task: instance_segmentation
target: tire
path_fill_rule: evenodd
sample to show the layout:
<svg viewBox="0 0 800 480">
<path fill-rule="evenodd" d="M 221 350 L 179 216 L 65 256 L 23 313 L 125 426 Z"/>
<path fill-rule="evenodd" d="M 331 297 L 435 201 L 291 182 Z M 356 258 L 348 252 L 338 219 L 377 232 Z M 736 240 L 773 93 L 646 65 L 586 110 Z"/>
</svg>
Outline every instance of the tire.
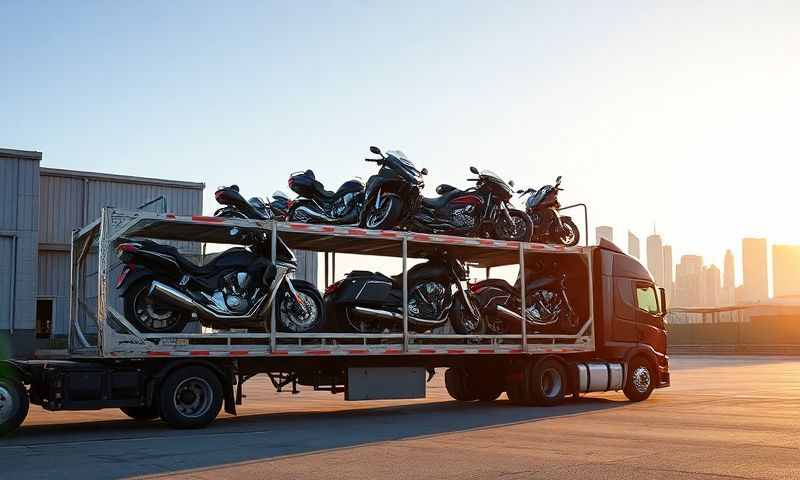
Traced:
<svg viewBox="0 0 800 480">
<path fill-rule="evenodd" d="M 504 240 L 527 242 L 531 240 L 533 229 L 533 225 L 531 219 L 525 212 L 514 209 L 508 209 L 508 212 L 514 222 L 513 226 L 509 225 L 503 214 L 499 215 L 495 223 L 495 239 Z"/>
<path fill-rule="evenodd" d="M 229 218 L 246 219 L 247 217 L 245 214 L 239 211 L 232 208 L 223 208 L 216 211 L 214 217 Z"/>
<path fill-rule="evenodd" d="M 566 369 L 562 363 L 552 358 L 545 358 L 533 366 L 529 373 L 528 390 L 531 402 L 535 405 L 544 406 L 551 406 L 559 404 L 563 402 L 565 396 L 568 383 L 568 379 Z"/>
<path fill-rule="evenodd" d="M 466 371 L 460 368 L 448 368 L 445 373 L 445 386 L 447 391 L 454 400 L 461 401 L 473 401 L 478 399 L 478 394 L 470 389 L 468 378 Z"/>
<path fill-rule="evenodd" d="M 484 373 L 473 377 L 474 379 L 478 380 L 477 391 L 478 400 L 482 402 L 489 402 L 497 400 L 505 390 L 503 378 L 502 376 L 492 375 L 492 373 L 496 374 L 496 371 L 484 371 Z"/>
<path fill-rule="evenodd" d="M 523 384 L 519 383 L 514 383 L 507 385 L 506 394 L 510 402 L 514 404 L 520 405 L 524 405 L 528 403 L 528 398 L 525 394 Z"/>
<path fill-rule="evenodd" d="M 466 292 L 473 309 L 477 312 L 477 318 L 473 315 L 460 292 L 456 291 L 449 314 L 451 324 L 455 332 L 462 335 L 472 335 L 485 333 L 486 325 L 476 299 L 471 293 Z"/>
<path fill-rule="evenodd" d="M 559 236 L 562 245 L 569 247 L 576 246 L 580 240 L 580 231 L 571 218 L 567 217 L 562 217 L 562 231 Z"/>
<path fill-rule="evenodd" d="M 200 366 L 188 366 L 179 369 L 169 374 L 160 386 L 158 394 L 159 409 L 161 418 L 173 428 L 183 429 L 204 427 L 213 421 L 217 417 L 223 402 L 223 387 L 218 377 L 207 368 Z"/>
<path fill-rule="evenodd" d="M 278 330 L 282 332 L 299 333 L 304 333 L 324 331 L 326 324 L 325 310 L 322 296 L 312 283 L 300 280 L 292 280 L 292 284 L 297 292 L 301 297 L 308 312 L 308 317 L 303 316 L 297 307 L 296 302 L 285 282 L 281 286 L 276 299 L 276 320 Z"/>
<path fill-rule="evenodd" d="M 27 391 L 22 383 L 14 379 L 8 378 L 0 378 L 0 437 L 15 431 L 20 426 L 27 416 L 29 409 L 29 399 Z"/>
<path fill-rule="evenodd" d="M 400 198 L 397 194 L 391 193 L 383 193 L 380 198 L 380 207 L 379 211 L 375 211 L 374 202 L 366 207 L 363 224 L 364 228 L 379 230 L 392 229 L 399 223 L 402 210 L 402 203 Z"/>
<path fill-rule="evenodd" d="M 138 421 L 149 421 L 155 419 L 159 417 L 159 413 L 157 408 L 155 405 L 153 406 L 125 407 L 119 408 L 123 413 L 132 419 Z"/>
<path fill-rule="evenodd" d="M 125 318 L 141 333 L 179 333 L 183 331 L 190 316 L 188 312 L 177 310 L 172 307 L 165 308 L 157 306 L 148 296 L 151 283 L 154 279 L 150 277 L 143 277 L 132 284 L 126 289 L 123 295 L 123 303 Z M 156 315 L 163 318 L 157 320 L 152 315 Z"/>
<path fill-rule="evenodd" d="M 639 402 L 647 399 L 651 394 L 655 385 L 654 379 L 655 375 L 653 368 L 649 361 L 643 357 L 637 356 L 628 364 L 627 375 L 623 391 L 625 395 L 630 401 Z"/>
</svg>

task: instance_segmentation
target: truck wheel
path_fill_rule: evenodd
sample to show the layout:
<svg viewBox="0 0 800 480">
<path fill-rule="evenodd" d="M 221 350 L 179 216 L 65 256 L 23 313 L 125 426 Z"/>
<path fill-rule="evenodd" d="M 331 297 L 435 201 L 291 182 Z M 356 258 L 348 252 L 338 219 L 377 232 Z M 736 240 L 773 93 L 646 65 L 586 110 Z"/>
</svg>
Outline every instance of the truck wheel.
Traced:
<svg viewBox="0 0 800 480">
<path fill-rule="evenodd" d="M 170 374 L 161 384 L 159 394 L 159 407 L 161 418 L 172 427 L 181 429 L 204 427 L 213 421 L 220 411 L 223 400 L 223 389 L 219 378 L 207 368 L 200 366 L 188 366 L 177 370 Z"/>
<path fill-rule="evenodd" d="M 491 382 L 480 386 L 478 393 L 478 400 L 482 402 L 489 402 L 497 400 L 502 394 L 504 390 L 502 384 L 496 384 Z"/>
<path fill-rule="evenodd" d="M 653 383 L 654 374 L 650 363 L 643 357 L 637 356 L 628 364 L 628 374 L 623 391 L 626 397 L 630 400 L 636 402 L 646 400 L 651 394 L 654 388 L 654 381 Z"/>
<path fill-rule="evenodd" d="M 149 421 L 159 417 L 158 409 L 155 405 L 153 406 L 125 407 L 119 408 L 123 413 L 129 417 L 134 420 L 141 421 Z"/>
<path fill-rule="evenodd" d="M 460 401 L 473 401 L 478 399 L 478 394 L 471 388 L 470 388 L 468 376 L 464 370 L 459 368 L 448 368 L 445 373 L 445 386 L 447 391 L 453 399 Z"/>
<path fill-rule="evenodd" d="M 516 372 L 516 374 L 512 375 L 511 379 L 506 381 L 506 394 L 509 400 L 510 401 L 515 404 L 522 405 L 528 404 L 530 399 L 526 391 L 526 375 L 527 367 L 520 372 Z"/>
<path fill-rule="evenodd" d="M 533 404 L 543 406 L 551 406 L 556 405 L 562 402 L 564 398 L 567 385 L 567 379 L 566 370 L 560 362 L 551 358 L 545 358 L 530 369 L 529 378 L 529 395 Z"/>
<path fill-rule="evenodd" d="M 28 414 L 29 406 L 29 398 L 26 390 L 23 384 L 19 381 L 7 378 L 0 378 L 0 437 L 12 432 L 20 426 Z"/>
</svg>

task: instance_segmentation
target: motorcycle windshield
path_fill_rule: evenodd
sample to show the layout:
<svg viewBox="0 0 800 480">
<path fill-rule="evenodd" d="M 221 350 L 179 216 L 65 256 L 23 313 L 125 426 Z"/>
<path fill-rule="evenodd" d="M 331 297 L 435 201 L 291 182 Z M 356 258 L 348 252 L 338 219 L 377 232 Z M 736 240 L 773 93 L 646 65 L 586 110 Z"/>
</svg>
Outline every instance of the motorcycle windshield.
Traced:
<svg viewBox="0 0 800 480">
<path fill-rule="evenodd" d="M 278 190 L 273 193 L 272 196 L 274 199 L 278 199 L 289 200 L 289 196 L 285 193 L 282 191 Z"/>
<path fill-rule="evenodd" d="M 546 185 L 530 196 L 527 201 L 526 204 L 528 208 L 533 208 L 537 206 L 544 199 L 547 194 L 553 187 L 549 185 Z"/>
<path fill-rule="evenodd" d="M 404 153 L 399 151 L 387 151 L 387 165 L 392 169 L 402 173 L 410 181 L 417 183 L 422 183 L 422 177 L 421 173 L 410 160 L 406 157 Z"/>
<path fill-rule="evenodd" d="M 493 182 L 501 186 L 510 193 L 514 193 L 513 192 L 512 188 L 494 172 L 489 170 L 484 170 L 479 174 L 484 180 Z"/>
</svg>

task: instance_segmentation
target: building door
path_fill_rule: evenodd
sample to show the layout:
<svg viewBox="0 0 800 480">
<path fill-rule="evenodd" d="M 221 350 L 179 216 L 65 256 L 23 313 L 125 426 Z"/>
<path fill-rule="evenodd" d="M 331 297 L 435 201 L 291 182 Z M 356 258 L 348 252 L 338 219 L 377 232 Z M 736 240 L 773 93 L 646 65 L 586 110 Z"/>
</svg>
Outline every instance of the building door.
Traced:
<svg viewBox="0 0 800 480">
<path fill-rule="evenodd" d="M 5 236 L 0 236 L 0 330 L 9 330 L 11 325 L 11 318 L 14 312 L 13 306 L 14 298 L 13 280 L 15 259 L 13 250 L 14 242 L 13 237 Z"/>
</svg>

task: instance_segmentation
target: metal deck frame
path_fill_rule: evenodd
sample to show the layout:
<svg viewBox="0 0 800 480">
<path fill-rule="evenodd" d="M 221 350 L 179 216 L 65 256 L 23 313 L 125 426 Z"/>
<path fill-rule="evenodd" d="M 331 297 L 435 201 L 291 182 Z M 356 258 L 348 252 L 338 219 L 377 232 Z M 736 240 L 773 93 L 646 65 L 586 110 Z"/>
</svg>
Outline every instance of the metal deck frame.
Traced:
<svg viewBox="0 0 800 480">
<path fill-rule="evenodd" d="M 592 256 L 593 247 L 568 247 L 531 243 L 336 226 L 200 216 L 182 216 L 106 207 L 99 219 L 73 233 L 71 255 L 69 352 L 71 357 L 92 358 L 204 357 L 262 357 L 285 356 L 355 355 L 527 354 L 592 352 L 595 347 Z M 266 333 L 240 333 L 230 332 L 157 334 L 140 332 L 110 304 L 109 275 L 115 260 L 114 245 L 120 237 L 129 237 L 206 242 L 224 244 L 241 244 L 229 234 L 232 228 L 245 232 L 271 232 L 273 260 L 279 236 L 291 249 L 398 257 L 402 259 L 403 299 L 408 300 L 407 258 L 424 258 L 443 248 L 473 266 L 489 268 L 494 266 L 517 265 L 524 271 L 526 253 L 543 253 L 581 255 L 585 259 L 588 281 L 588 317 L 576 335 L 529 335 L 524 321 L 519 335 L 462 335 L 409 332 L 407 312 L 404 307 L 402 332 L 383 334 L 333 333 L 310 333 L 302 334 L 277 332 L 274 308 L 264 322 L 270 326 Z M 87 254 L 97 245 L 98 259 L 96 316 L 92 314 L 82 295 Z M 98 340 L 93 344 L 81 326 L 81 319 L 89 316 L 96 323 Z M 522 307 L 524 311 L 525 275 L 521 275 Z"/>
</svg>

